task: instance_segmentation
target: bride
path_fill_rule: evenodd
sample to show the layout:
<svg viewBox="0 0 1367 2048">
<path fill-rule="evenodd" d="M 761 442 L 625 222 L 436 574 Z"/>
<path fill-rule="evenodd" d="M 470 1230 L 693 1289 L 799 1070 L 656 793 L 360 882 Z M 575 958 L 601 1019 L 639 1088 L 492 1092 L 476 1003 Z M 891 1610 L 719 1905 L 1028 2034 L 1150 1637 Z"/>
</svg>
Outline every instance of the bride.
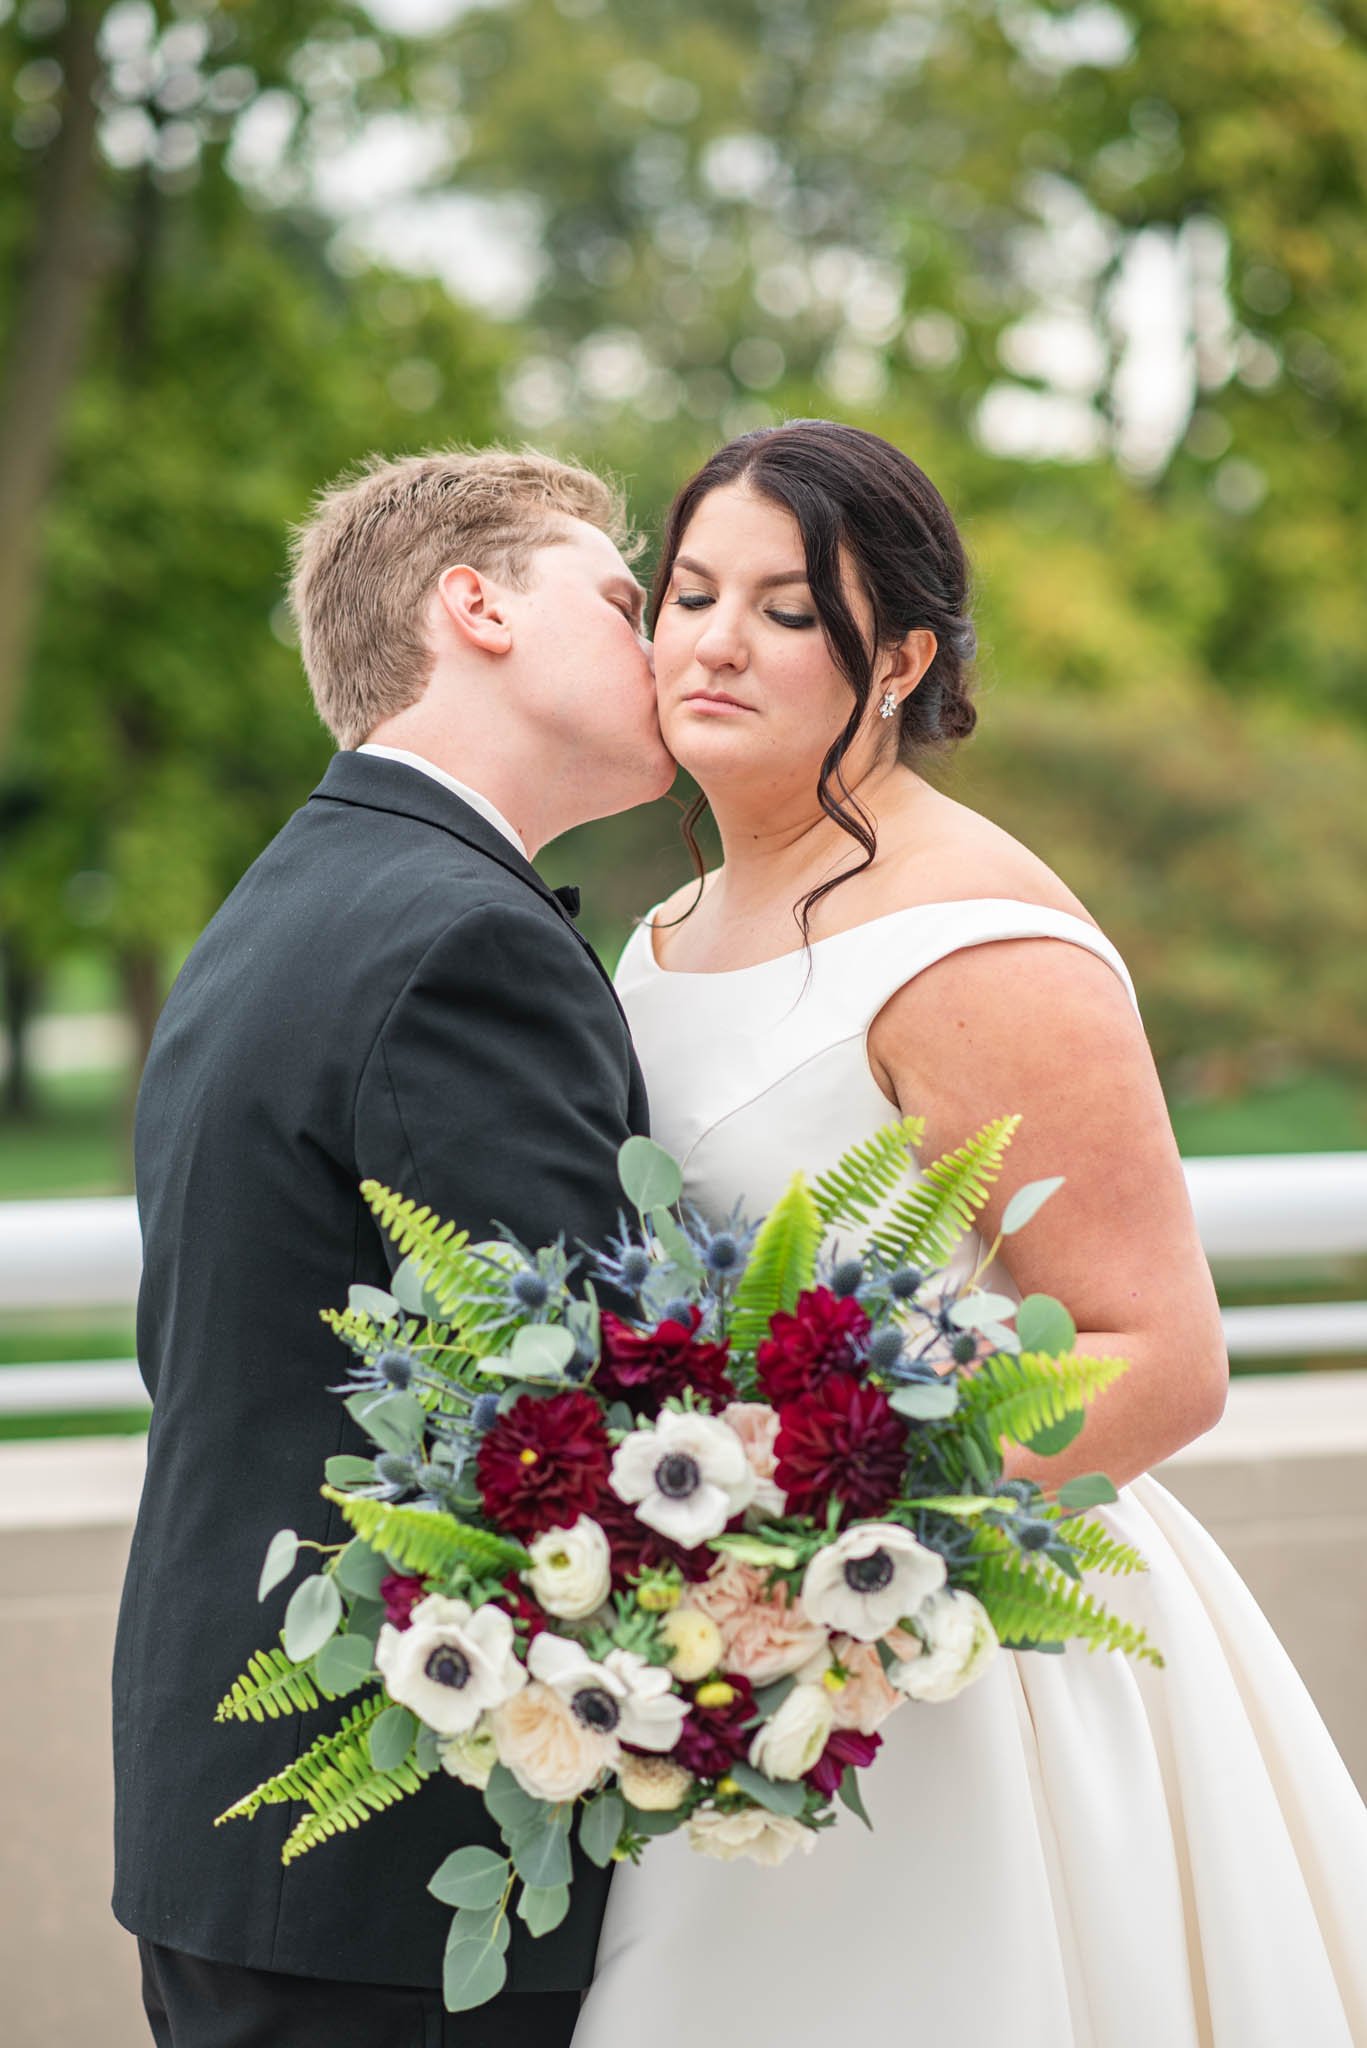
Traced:
<svg viewBox="0 0 1367 2048">
<path fill-rule="evenodd" d="M 926 1157 L 954 1147 L 1002 1112 L 1024 1116 L 1005 1178 L 981 1219 L 990 1242 L 1014 1185 L 1059 1173 L 1066 1181 L 984 1284 L 1060 1297 L 1074 1314 L 1080 1351 L 1127 1357 L 1132 1367 L 1057 1458 L 1009 1451 L 1006 1472 L 1054 1486 L 1077 1472 L 1105 1470 L 1123 1490 L 1104 1518 L 1149 1561 L 1141 1579 L 1104 1585 L 1106 1603 L 1148 1629 L 1168 1660 L 1161 1671 L 1072 1645 L 1064 1655 L 1000 1653 L 983 1679 L 950 1704 L 907 1703 L 882 1725 L 883 1747 L 866 1783 L 873 1834 L 850 1817 L 780 1868 L 712 1861 L 671 1835 L 616 1871 L 575 2047 L 824 2047 L 850 2036 L 1038 2048 L 1342 2048 L 1367 2042 L 1367 1819 L 1345 1769 L 1277 1640 L 1216 1544 L 1146 1472 L 1219 1419 L 1228 1379 L 1219 1319 L 1162 1096 L 1123 961 L 1066 886 L 1020 843 L 924 781 L 917 763 L 971 730 L 966 560 L 949 511 L 927 477 L 887 442 L 854 428 L 808 420 L 748 435 L 722 449 L 685 487 L 670 514 L 655 592 L 655 675 L 665 741 L 711 803 L 724 847 L 723 865 L 656 911 L 628 945 L 617 979 L 650 1088 L 656 1137 L 685 1164 L 686 1194 L 712 1215 L 766 1209 L 799 1166 L 815 1174 L 883 1122 L 914 1112 L 926 1117 Z"/>
</svg>

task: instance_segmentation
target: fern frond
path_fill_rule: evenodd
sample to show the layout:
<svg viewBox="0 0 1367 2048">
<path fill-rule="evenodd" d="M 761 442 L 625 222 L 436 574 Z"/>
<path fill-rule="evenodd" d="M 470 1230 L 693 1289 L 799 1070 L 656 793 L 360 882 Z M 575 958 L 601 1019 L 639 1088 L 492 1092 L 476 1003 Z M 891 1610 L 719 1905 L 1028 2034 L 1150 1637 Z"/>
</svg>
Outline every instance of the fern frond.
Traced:
<svg viewBox="0 0 1367 2048">
<path fill-rule="evenodd" d="M 823 1228 L 841 1224 L 856 1226 L 867 1224 L 878 1209 L 916 1167 L 915 1150 L 924 1139 L 925 1118 L 910 1116 L 882 1126 L 871 1138 L 849 1148 L 828 1172 L 815 1178 L 812 1189 Z"/>
<path fill-rule="evenodd" d="M 1015 1355 L 1000 1353 L 990 1356 L 959 1379 L 959 1416 L 966 1421 L 981 1421 L 997 1441 L 1008 1439 L 1022 1445 L 1092 1401 L 1128 1369 L 1128 1362 L 1118 1358 L 1096 1358 L 1067 1353 L 1057 1356 L 1028 1352 Z"/>
<path fill-rule="evenodd" d="M 999 1638 L 1006 1644 L 1084 1640 L 1090 1649 L 1102 1648 L 1130 1655 L 1161 1668 L 1164 1661 L 1144 1630 L 1105 1611 L 1089 1592 L 1054 1569 L 1017 1554 L 984 1556 L 971 1588 L 988 1613 Z"/>
<path fill-rule="evenodd" d="M 735 1350 L 750 1353 L 768 1336 L 770 1318 L 779 1310 L 792 1311 L 802 1291 L 812 1286 L 822 1234 L 821 1217 L 811 1190 L 799 1172 L 762 1224 L 734 1297 L 730 1333 Z"/>
<path fill-rule="evenodd" d="M 312 1804 L 314 1810 L 300 1818 L 283 1845 L 281 1862 L 288 1865 L 320 1842 L 343 1831 L 354 1829 L 423 1785 L 426 1776 L 411 1758 L 387 1771 L 377 1771 L 369 1760 L 368 1744 L 363 1740 L 358 1746 L 341 1752 L 331 1759 Z"/>
<path fill-rule="evenodd" d="M 903 1199 L 872 1238 L 874 1248 L 887 1263 L 942 1266 L 988 1199 L 990 1185 L 999 1175 L 1004 1155 L 1021 1119 L 1015 1115 L 994 1119 L 962 1147 L 925 1166 L 918 1183 Z"/>
<path fill-rule="evenodd" d="M 335 1503 L 354 1532 L 403 1571 L 419 1577 L 448 1576 L 460 1568 L 477 1577 L 499 1577 L 529 1565 L 529 1554 L 521 1545 L 462 1522 L 446 1512 L 383 1502 L 374 1498 L 348 1494 L 326 1485 L 321 1488 L 323 1496 Z"/>
<path fill-rule="evenodd" d="M 1121 1576 L 1148 1570 L 1148 1563 L 1137 1550 L 1113 1537 L 1104 1524 L 1074 1516 L 1060 1523 L 1060 1536 L 1074 1548 L 1079 1569 Z"/>
<path fill-rule="evenodd" d="M 442 1222 L 428 1206 L 420 1206 L 370 1179 L 361 1183 L 361 1191 L 380 1224 L 394 1240 L 401 1254 L 414 1262 L 451 1330 L 453 1341 L 473 1357 L 484 1356 L 500 1349 L 499 1339 L 517 1319 L 507 1302 L 503 1275 L 484 1258 L 468 1250 L 468 1232 L 457 1231 L 453 1222 Z"/>
<path fill-rule="evenodd" d="M 215 1827 L 235 1818 L 251 1819 L 265 1805 L 286 1804 L 297 1798 L 311 1803 L 326 1796 L 325 1773 L 336 1757 L 358 1751 L 364 1755 L 366 1767 L 370 1770 L 368 1740 L 371 1726 L 391 1703 L 386 1693 L 380 1690 L 348 1711 L 336 1729 L 317 1738 L 294 1762 L 263 1782 L 215 1819 Z"/>
<path fill-rule="evenodd" d="M 271 1648 L 256 1653 L 249 1659 L 247 1671 L 239 1677 L 215 1709 L 215 1721 L 221 1723 L 230 1719 L 262 1721 L 316 1708 L 321 1701 L 337 1697 L 317 1680 L 312 1658 L 296 1665 L 282 1649 Z"/>
</svg>

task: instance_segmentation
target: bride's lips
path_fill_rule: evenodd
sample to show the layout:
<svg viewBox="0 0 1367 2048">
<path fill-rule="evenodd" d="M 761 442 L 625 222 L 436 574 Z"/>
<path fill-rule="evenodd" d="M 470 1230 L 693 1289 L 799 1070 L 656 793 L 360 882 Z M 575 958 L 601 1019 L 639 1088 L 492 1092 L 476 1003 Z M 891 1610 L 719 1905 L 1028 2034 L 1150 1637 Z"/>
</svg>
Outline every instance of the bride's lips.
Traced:
<svg viewBox="0 0 1367 2048">
<path fill-rule="evenodd" d="M 683 705 L 709 714 L 751 711 L 752 707 L 722 693 L 696 692 L 682 698 Z"/>
</svg>

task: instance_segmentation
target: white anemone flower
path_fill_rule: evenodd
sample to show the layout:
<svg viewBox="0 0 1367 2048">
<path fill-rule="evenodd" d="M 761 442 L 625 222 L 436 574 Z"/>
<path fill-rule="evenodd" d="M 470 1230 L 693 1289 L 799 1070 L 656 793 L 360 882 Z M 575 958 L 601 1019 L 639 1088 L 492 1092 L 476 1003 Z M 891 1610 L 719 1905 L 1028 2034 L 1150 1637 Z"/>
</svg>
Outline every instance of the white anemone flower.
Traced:
<svg viewBox="0 0 1367 2048">
<path fill-rule="evenodd" d="M 924 1645 L 919 1655 L 892 1664 L 887 1670 L 888 1683 L 908 1697 L 928 1701 L 947 1701 L 981 1676 L 998 1650 L 998 1638 L 986 1610 L 972 1594 L 956 1589 L 933 1593 L 911 1617 L 913 1629 Z"/>
<path fill-rule="evenodd" d="M 863 1642 L 875 1640 L 917 1610 L 925 1599 L 944 1585 L 948 1571 L 942 1555 L 924 1545 L 904 1527 L 890 1523 L 864 1523 L 853 1526 L 812 1558 L 804 1575 L 800 1598 L 808 1617 L 833 1633 L 843 1633 Z"/>
<path fill-rule="evenodd" d="M 673 1749 L 679 1738 L 689 1704 L 674 1691 L 670 1672 L 632 1651 L 614 1648 L 601 1662 L 593 1660 L 581 1644 L 543 1630 L 533 1639 L 527 1656 L 531 1674 L 560 1696 L 580 1723 L 611 1746 L 613 1768 L 623 1741 L 637 1748 L 662 1753 Z"/>
<path fill-rule="evenodd" d="M 440 1735 L 460 1735 L 472 1729 L 485 1709 L 496 1707 L 527 1684 L 527 1672 L 515 1654 L 513 1620 L 503 1608 L 489 1602 L 476 1609 L 457 1597 L 430 1595 L 413 1608 L 409 1627 L 401 1631 L 386 1623 L 380 1630 L 374 1657 L 391 1699 L 410 1708 L 418 1718 Z"/>
<path fill-rule="evenodd" d="M 688 1549 L 720 1533 L 730 1519 L 748 1506 L 754 1495 L 756 1479 L 740 1437 L 724 1421 L 703 1413 L 663 1410 L 651 1427 L 632 1431 L 618 1446 L 613 1457 L 609 1483 L 618 1496 L 634 1506 L 638 1519 Z"/>
</svg>

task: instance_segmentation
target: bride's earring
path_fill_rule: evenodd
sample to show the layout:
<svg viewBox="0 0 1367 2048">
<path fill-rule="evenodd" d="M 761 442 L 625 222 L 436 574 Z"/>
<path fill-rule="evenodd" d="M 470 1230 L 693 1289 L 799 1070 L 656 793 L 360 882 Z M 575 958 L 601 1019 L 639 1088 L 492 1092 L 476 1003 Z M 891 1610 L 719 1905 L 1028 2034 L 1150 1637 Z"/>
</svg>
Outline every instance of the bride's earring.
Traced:
<svg viewBox="0 0 1367 2048">
<path fill-rule="evenodd" d="M 894 691 L 890 688 L 885 694 L 880 705 L 880 715 L 884 720 L 891 719 L 896 713 L 898 706 L 898 701 Z"/>
</svg>

